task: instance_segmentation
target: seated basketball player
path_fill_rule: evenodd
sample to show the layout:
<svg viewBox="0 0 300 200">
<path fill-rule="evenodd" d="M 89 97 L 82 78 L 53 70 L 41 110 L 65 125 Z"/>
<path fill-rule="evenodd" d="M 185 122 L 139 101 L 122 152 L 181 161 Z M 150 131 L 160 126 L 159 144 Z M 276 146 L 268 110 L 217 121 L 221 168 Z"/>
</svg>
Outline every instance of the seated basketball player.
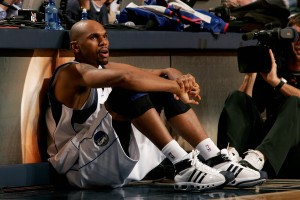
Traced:
<svg viewBox="0 0 300 200">
<path fill-rule="evenodd" d="M 71 185 L 81 188 L 86 188 L 106 186 L 111 187 L 120 187 L 131 181 L 140 180 L 152 169 L 158 165 L 164 158 L 168 158 L 174 165 L 176 172 L 174 177 L 176 190 L 205 190 L 229 185 L 244 187 L 251 186 L 263 183 L 267 179 L 260 172 L 242 166 L 230 160 L 225 149 L 221 152 L 205 132 L 194 112 L 188 104 L 198 104 L 200 89 L 193 76 L 188 74 L 184 75 L 179 71 L 173 68 L 150 70 L 141 69 L 125 64 L 109 62 L 109 48 L 108 34 L 101 24 L 92 20 L 83 20 L 76 23 L 70 31 L 71 47 L 75 56 L 75 60 L 58 67 L 51 78 L 49 88 L 49 107 L 46 113 L 46 118 L 50 141 L 48 148 L 49 161 L 58 173 L 65 175 Z M 172 128 L 192 145 L 196 150 L 188 153 L 173 139 L 163 123 L 159 114 L 163 108 L 166 117 Z M 209 162 L 211 166 L 206 165 L 198 159 L 199 150 L 204 160 Z"/>
</svg>

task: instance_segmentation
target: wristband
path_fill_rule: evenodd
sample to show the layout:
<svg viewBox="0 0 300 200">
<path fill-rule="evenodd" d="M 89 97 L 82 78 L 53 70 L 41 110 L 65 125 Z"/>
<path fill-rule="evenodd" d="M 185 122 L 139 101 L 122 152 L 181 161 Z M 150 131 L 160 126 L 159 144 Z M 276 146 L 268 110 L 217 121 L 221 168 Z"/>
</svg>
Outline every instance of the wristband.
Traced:
<svg viewBox="0 0 300 200">
<path fill-rule="evenodd" d="M 282 79 L 281 77 L 280 82 L 274 89 L 278 90 L 279 91 L 286 82 L 287 84 L 287 79 L 286 81 L 283 77 Z"/>
</svg>

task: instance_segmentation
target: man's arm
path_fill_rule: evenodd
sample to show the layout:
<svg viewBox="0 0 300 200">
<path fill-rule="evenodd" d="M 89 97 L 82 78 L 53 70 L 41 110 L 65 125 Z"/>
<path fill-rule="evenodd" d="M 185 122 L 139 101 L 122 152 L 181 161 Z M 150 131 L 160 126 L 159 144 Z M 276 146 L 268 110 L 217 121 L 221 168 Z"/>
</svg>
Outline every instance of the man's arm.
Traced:
<svg viewBox="0 0 300 200">
<path fill-rule="evenodd" d="M 98 69 L 88 64 L 74 64 L 73 65 L 61 70 L 57 77 L 55 88 L 55 97 L 61 102 L 71 107 L 79 107 L 88 96 L 90 88 L 115 87 L 120 87 L 140 92 L 144 92 L 159 91 L 174 93 L 178 99 L 179 97 L 184 103 L 197 104 L 196 98 L 190 98 L 187 92 L 189 88 L 181 88 L 176 80 L 170 80 L 166 79 L 129 65 L 117 63 L 108 64 L 105 69 Z"/>
<path fill-rule="evenodd" d="M 239 89 L 239 91 L 243 92 L 247 94 L 252 97 L 253 88 L 254 84 L 257 74 L 258 73 L 249 73 L 245 74 L 242 84 Z"/>
<path fill-rule="evenodd" d="M 300 90 L 297 88 L 293 86 L 288 84 L 289 83 L 285 83 L 280 89 L 280 91 L 283 95 L 288 96 L 296 96 L 300 98 Z M 274 82 L 278 83 L 277 85 L 273 84 L 270 84 L 274 87 L 275 87 L 279 84 L 280 80 L 279 77 L 277 81 Z"/>
<path fill-rule="evenodd" d="M 272 64 L 271 71 L 268 73 L 261 73 L 262 76 L 266 82 L 267 82 L 274 88 L 280 83 L 280 79 L 277 75 L 277 65 L 272 51 L 270 49 L 270 55 Z M 280 89 L 280 91 L 283 95 L 288 96 L 296 96 L 300 98 L 300 90 L 297 88 L 293 86 L 286 83 Z"/>
<path fill-rule="evenodd" d="M 79 71 L 82 75 L 82 84 L 87 87 L 92 87 L 96 88 L 101 87 L 120 87 L 141 92 L 161 91 L 170 92 L 176 94 L 180 94 L 183 92 L 175 80 L 168 80 L 160 77 L 156 75 L 130 65 L 119 63 L 110 63 L 106 65 L 104 70 L 100 70 L 85 64 L 80 64 L 82 65 L 77 67 Z"/>
<path fill-rule="evenodd" d="M 184 74 L 178 70 L 174 68 L 158 69 L 148 69 L 136 68 L 132 66 L 128 65 L 124 65 L 119 63 L 112 63 L 111 61 L 110 65 L 107 65 L 108 69 L 110 66 L 111 68 L 122 69 L 122 70 L 126 69 L 126 71 L 135 70 L 141 70 L 147 72 L 147 76 L 150 74 L 160 77 L 164 77 L 166 75 L 167 76 L 169 80 L 175 80 L 179 86 L 183 91 L 188 93 L 188 96 L 197 100 L 201 100 L 200 93 L 200 88 L 198 84 L 196 82 L 194 77 L 190 74 Z M 173 94 L 179 95 L 177 94 L 173 92 Z M 193 103 L 192 102 L 189 102 L 189 103 Z M 194 103 L 196 103 L 197 102 L 193 102 Z"/>
</svg>

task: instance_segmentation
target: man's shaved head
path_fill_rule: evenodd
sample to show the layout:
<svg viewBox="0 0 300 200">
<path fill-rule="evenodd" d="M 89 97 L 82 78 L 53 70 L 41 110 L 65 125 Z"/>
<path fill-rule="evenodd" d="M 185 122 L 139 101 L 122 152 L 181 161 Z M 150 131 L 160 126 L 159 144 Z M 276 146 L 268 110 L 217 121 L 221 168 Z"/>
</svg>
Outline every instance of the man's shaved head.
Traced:
<svg viewBox="0 0 300 200">
<path fill-rule="evenodd" d="M 70 31 L 70 41 L 76 41 L 84 34 L 86 34 L 88 30 L 90 30 L 91 27 L 95 27 L 100 26 L 103 30 L 104 28 L 101 24 L 94 20 L 81 20 L 79 21 L 73 25 Z"/>
</svg>

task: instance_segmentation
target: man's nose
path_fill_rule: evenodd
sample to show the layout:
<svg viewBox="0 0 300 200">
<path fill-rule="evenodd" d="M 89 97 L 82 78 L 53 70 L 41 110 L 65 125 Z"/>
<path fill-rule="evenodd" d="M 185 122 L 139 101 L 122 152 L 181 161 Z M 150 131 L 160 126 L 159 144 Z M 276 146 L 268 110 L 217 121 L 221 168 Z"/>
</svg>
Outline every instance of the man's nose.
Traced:
<svg viewBox="0 0 300 200">
<path fill-rule="evenodd" d="M 100 46 L 104 45 L 108 45 L 109 41 L 108 43 L 108 39 L 104 38 L 102 38 L 101 40 L 100 38 L 99 44 Z"/>
</svg>

